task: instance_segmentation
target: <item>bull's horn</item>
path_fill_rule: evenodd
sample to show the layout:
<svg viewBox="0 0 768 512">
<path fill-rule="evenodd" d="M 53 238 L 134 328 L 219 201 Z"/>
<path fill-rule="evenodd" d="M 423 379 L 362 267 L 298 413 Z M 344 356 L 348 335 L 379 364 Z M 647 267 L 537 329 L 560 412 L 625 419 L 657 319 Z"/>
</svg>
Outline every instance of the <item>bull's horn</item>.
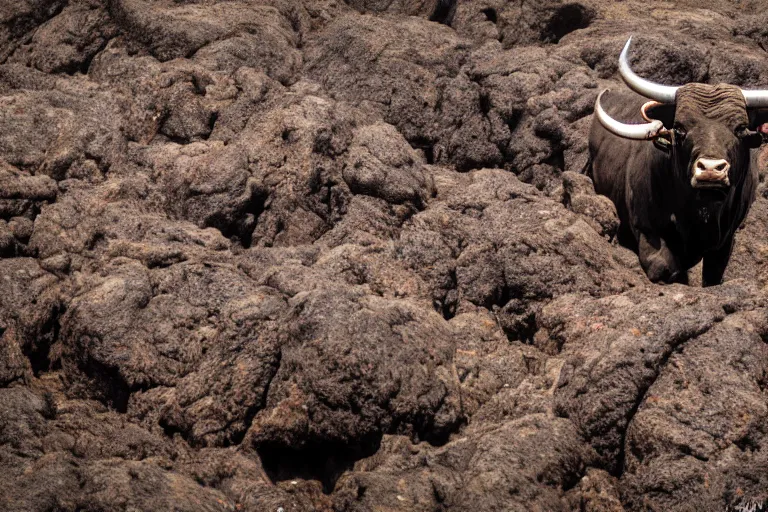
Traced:
<svg viewBox="0 0 768 512">
<path fill-rule="evenodd" d="M 632 37 L 630 37 L 624 47 L 620 55 L 619 62 L 619 71 L 622 78 L 631 89 L 644 96 L 662 103 L 671 104 L 675 104 L 675 98 L 678 87 L 668 86 L 657 84 L 643 78 L 634 73 L 630 67 L 627 55 L 630 45 Z"/>
<path fill-rule="evenodd" d="M 608 90 L 604 90 L 598 96 L 595 105 L 595 114 L 602 125 L 611 132 L 621 137 L 638 140 L 649 140 L 657 137 L 663 134 L 664 128 L 663 123 L 659 120 L 654 120 L 648 123 L 636 124 L 626 124 L 618 121 L 610 117 L 604 110 L 601 105 L 601 97 Z"/>
<path fill-rule="evenodd" d="M 744 95 L 747 107 L 756 108 L 764 108 L 768 107 L 768 90 L 742 90 L 743 95 Z"/>
</svg>

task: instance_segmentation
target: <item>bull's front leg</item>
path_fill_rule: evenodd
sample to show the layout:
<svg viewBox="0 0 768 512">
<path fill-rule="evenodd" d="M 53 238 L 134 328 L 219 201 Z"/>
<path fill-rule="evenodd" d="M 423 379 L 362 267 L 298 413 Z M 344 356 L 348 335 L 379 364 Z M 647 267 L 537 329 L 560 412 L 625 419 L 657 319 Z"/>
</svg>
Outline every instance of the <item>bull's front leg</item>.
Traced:
<svg viewBox="0 0 768 512">
<path fill-rule="evenodd" d="M 647 236 L 641 232 L 638 247 L 639 258 L 642 267 L 650 281 L 671 283 L 676 282 L 687 283 L 687 270 L 682 268 L 677 260 L 668 247 L 663 238 L 652 235 Z"/>
<path fill-rule="evenodd" d="M 722 283 L 724 273 L 731 255 L 733 246 L 733 235 L 718 249 L 705 254 L 703 258 L 702 281 L 702 287 L 717 285 Z"/>
</svg>

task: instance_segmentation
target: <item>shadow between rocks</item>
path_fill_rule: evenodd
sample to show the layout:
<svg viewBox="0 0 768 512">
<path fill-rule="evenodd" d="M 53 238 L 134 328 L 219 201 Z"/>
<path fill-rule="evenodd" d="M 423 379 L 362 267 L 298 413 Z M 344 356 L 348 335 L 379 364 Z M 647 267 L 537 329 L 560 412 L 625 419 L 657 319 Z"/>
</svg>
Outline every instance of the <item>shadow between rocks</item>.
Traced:
<svg viewBox="0 0 768 512">
<path fill-rule="evenodd" d="M 362 440 L 354 444 L 334 443 L 311 443 L 297 449 L 290 448 L 278 443 L 265 443 L 258 446 L 256 450 L 266 473 L 272 483 L 291 480 L 315 480 L 321 482 L 324 494 L 329 494 L 333 491 L 337 481 L 344 473 L 352 469 L 355 463 L 359 460 L 372 456 L 379 450 L 383 436 L 375 435 Z"/>
</svg>

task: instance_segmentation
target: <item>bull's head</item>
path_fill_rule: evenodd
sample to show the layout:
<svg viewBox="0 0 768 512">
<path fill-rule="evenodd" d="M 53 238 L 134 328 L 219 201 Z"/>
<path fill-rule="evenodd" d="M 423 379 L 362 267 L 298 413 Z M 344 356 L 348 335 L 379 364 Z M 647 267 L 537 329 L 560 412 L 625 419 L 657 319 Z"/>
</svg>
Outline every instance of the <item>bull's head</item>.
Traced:
<svg viewBox="0 0 768 512">
<path fill-rule="evenodd" d="M 759 146 L 764 141 L 761 132 L 751 129 L 749 112 L 768 106 L 768 90 L 743 90 L 735 86 L 722 84 L 716 86 L 696 83 L 675 87 L 656 84 L 640 77 L 631 70 L 627 57 L 631 37 L 622 51 L 619 61 L 619 72 L 623 79 L 632 90 L 652 100 L 642 106 L 641 113 L 646 122 L 641 124 L 625 124 L 610 117 L 601 106 L 601 97 L 606 91 L 600 92 L 595 105 L 595 114 L 602 125 L 612 133 L 625 138 L 652 141 L 660 148 L 671 153 L 677 169 L 695 189 L 710 188 L 726 189 L 734 180 L 739 180 L 749 164 L 749 149 Z"/>
</svg>

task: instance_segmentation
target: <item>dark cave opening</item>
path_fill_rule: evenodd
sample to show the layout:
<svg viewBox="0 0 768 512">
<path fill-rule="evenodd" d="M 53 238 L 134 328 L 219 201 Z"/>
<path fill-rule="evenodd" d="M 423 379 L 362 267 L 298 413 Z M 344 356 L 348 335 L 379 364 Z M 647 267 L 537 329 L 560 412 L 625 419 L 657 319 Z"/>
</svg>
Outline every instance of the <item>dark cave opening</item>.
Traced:
<svg viewBox="0 0 768 512">
<path fill-rule="evenodd" d="M 333 491 L 337 481 L 342 474 L 352 469 L 356 461 L 372 456 L 378 451 L 382 440 L 382 435 L 368 437 L 358 442 L 351 444 L 337 442 L 321 443 L 314 442 L 297 449 L 289 447 L 276 443 L 265 443 L 257 447 L 257 452 L 267 475 L 273 483 L 294 479 L 313 480 L 321 482 L 324 494 L 329 494 Z"/>
<path fill-rule="evenodd" d="M 551 43 L 557 43 L 566 35 L 576 30 L 588 27 L 596 15 L 592 9 L 577 3 L 570 3 L 559 7 L 545 25 L 541 33 L 541 41 Z"/>
</svg>

